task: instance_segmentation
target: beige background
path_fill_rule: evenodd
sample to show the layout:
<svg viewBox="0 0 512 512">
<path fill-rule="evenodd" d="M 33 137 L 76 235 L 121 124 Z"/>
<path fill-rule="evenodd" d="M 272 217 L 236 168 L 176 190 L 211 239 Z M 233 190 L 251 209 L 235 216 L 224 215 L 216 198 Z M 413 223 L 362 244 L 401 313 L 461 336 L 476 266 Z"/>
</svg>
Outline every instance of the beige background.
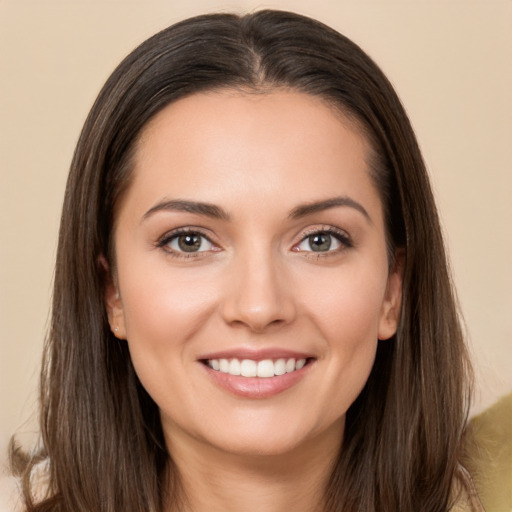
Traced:
<svg viewBox="0 0 512 512">
<path fill-rule="evenodd" d="M 123 56 L 150 34 L 184 17 L 208 11 L 230 10 L 245 12 L 262 6 L 299 11 L 324 21 L 358 42 L 382 67 L 398 90 L 416 129 L 436 190 L 478 377 L 475 413 L 512 389 L 512 227 L 512 140 L 512 0 L 372 0 L 275 0 L 271 2 L 203 0 L 158 1 L 0 0 L 0 454 L 2 460 L 9 437 L 14 431 L 33 432 L 38 366 L 48 311 L 58 220 L 67 170 L 81 125 L 103 82 Z"/>
</svg>

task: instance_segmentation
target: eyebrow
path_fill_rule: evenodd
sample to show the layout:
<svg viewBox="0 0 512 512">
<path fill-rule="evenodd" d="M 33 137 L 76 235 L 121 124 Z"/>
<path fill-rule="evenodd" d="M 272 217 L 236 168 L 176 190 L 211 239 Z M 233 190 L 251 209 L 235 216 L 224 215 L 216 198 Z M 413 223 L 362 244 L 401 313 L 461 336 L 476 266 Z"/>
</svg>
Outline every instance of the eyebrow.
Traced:
<svg viewBox="0 0 512 512">
<path fill-rule="evenodd" d="M 225 210 L 218 206 L 210 203 L 178 199 L 174 200 L 165 200 L 157 204 L 151 208 L 144 214 L 143 219 L 144 220 L 156 213 L 162 211 L 186 212 L 206 216 L 211 218 L 229 221 L 231 217 Z M 340 196 L 297 206 L 289 213 L 289 218 L 296 219 L 333 208 L 340 207 L 350 207 L 358 211 L 372 224 L 372 220 L 366 209 L 358 202 L 351 198 L 346 196 Z"/>
<path fill-rule="evenodd" d="M 295 219 L 303 217 L 311 214 L 338 207 L 350 207 L 360 212 L 368 221 L 371 225 L 373 223 L 371 218 L 367 211 L 360 203 L 349 197 L 345 196 L 341 196 L 297 206 L 291 211 L 289 217 Z"/>
<path fill-rule="evenodd" d="M 176 200 L 165 200 L 157 204 L 151 208 L 144 214 L 143 219 L 144 220 L 159 211 L 169 211 L 186 212 L 205 216 L 222 220 L 229 220 L 230 217 L 228 213 L 220 207 L 210 203 L 192 201 L 186 200 L 178 199 Z"/>
</svg>

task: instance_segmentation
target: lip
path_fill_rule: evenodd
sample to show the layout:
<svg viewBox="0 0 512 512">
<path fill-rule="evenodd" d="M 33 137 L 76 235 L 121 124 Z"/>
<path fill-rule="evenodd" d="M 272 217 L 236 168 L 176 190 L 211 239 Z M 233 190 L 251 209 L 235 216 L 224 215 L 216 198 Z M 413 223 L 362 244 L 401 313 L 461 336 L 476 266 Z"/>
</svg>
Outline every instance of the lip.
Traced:
<svg viewBox="0 0 512 512">
<path fill-rule="evenodd" d="M 257 349 L 241 348 L 224 350 L 201 355 L 198 359 L 200 361 L 204 361 L 214 359 L 249 359 L 257 361 L 268 359 L 272 359 L 274 360 L 282 358 L 287 359 L 291 358 L 300 359 L 312 359 L 316 357 L 311 353 L 299 352 L 286 349 L 274 348 Z"/>
<path fill-rule="evenodd" d="M 310 371 L 316 360 L 311 354 L 281 349 L 262 349 L 258 350 L 244 349 L 233 349 L 206 354 L 198 358 L 198 362 L 214 384 L 236 396 L 251 399 L 263 399 L 275 396 L 291 388 L 300 382 Z M 307 360 L 307 364 L 299 370 L 277 376 L 264 378 L 235 376 L 211 368 L 206 364 L 206 360 L 217 359 L 251 359 L 257 361 L 268 359 L 291 358 Z"/>
</svg>

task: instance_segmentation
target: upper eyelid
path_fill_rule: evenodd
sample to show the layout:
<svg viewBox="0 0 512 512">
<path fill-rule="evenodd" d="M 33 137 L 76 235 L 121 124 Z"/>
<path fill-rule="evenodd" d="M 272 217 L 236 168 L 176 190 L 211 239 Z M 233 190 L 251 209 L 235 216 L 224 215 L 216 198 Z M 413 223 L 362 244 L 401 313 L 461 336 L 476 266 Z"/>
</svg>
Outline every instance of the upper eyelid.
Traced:
<svg viewBox="0 0 512 512">
<path fill-rule="evenodd" d="M 201 229 L 194 227 L 181 227 L 167 232 L 156 240 L 155 248 L 164 250 L 166 252 L 181 255 L 181 251 L 178 251 L 170 247 L 167 247 L 171 241 L 184 234 L 195 233 L 205 238 L 213 246 L 219 250 L 220 245 Z M 182 253 L 187 254 L 187 257 L 196 257 L 203 253 L 210 252 L 208 251 L 198 251 L 200 252 Z"/>
<path fill-rule="evenodd" d="M 328 233 L 334 236 L 338 235 L 340 237 L 340 241 L 346 241 L 353 243 L 352 236 L 345 230 L 335 226 L 324 224 L 320 224 L 315 226 L 311 226 L 300 230 L 300 232 L 293 237 L 294 241 L 291 245 L 294 247 L 303 241 L 308 237 L 317 233 Z M 217 237 L 212 234 L 210 230 L 197 226 L 182 226 L 168 231 L 158 238 L 155 245 L 161 247 L 167 244 L 172 239 L 182 234 L 195 233 L 205 238 L 211 243 L 220 248 L 221 244 L 217 241 Z"/>
<path fill-rule="evenodd" d="M 298 236 L 298 240 L 295 241 L 292 246 L 292 251 L 300 245 L 305 242 L 307 238 L 315 234 L 326 233 L 334 237 L 341 244 L 342 248 L 316 253 L 316 257 L 332 255 L 338 253 L 344 249 L 353 248 L 355 246 L 353 239 L 347 231 L 330 225 L 324 225 L 321 227 L 319 226 L 304 230 Z M 307 254 L 311 251 L 302 251 Z"/>
<path fill-rule="evenodd" d="M 299 242 L 310 236 L 314 234 L 321 233 L 327 233 L 341 236 L 347 239 L 351 240 L 352 238 L 349 233 L 345 230 L 334 226 L 326 225 L 320 225 L 314 227 L 308 228 L 301 230 L 299 234 L 295 237 L 297 240 Z"/>
<path fill-rule="evenodd" d="M 186 234 L 193 233 L 198 234 L 209 240 L 211 243 L 215 243 L 212 238 L 213 238 L 207 231 L 202 228 L 197 227 L 193 226 L 186 226 L 184 227 L 176 228 L 168 231 L 158 238 L 158 242 L 167 241 L 172 238 L 176 237 L 182 234 Z"/>
</svg>

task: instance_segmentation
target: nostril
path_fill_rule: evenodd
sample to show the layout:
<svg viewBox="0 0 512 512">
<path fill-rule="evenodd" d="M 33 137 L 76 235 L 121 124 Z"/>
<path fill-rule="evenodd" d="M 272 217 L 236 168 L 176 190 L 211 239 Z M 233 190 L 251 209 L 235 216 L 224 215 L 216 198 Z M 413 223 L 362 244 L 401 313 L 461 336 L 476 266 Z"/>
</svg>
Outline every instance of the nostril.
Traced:
<svg viewBox="0 0 512 512">
<path fill-rule="evenodd" d="M 262 333 L 266 332 L 270 329 L 279 328 L 288 322 L 284 319 L 280 318 L 274 319 L 269 320 L 262 315 L 249 315 L 242 318 L 236 319 L 227 322 L 233 327 L 238 328 L 249 328 L 252 332 L 257 333 Z"/>
<path fill-rule="evenodd" d="M 263 332 L 271 328 L 278 328 L 288 323 L 295 317 L 296 311 L 293 293 L 289 293 L 290 287 L 283 282 L 284 276 L 278 275 L 275 266 L 275 262 L 266 260 L 252 253 L 253 260 L 244 263 L 232 276 L 231 284 L 226 287 L 223 302 L 221 307 L 224 320 L 233 327 L 243 326 L 257 333 Z"/>
</svg>

